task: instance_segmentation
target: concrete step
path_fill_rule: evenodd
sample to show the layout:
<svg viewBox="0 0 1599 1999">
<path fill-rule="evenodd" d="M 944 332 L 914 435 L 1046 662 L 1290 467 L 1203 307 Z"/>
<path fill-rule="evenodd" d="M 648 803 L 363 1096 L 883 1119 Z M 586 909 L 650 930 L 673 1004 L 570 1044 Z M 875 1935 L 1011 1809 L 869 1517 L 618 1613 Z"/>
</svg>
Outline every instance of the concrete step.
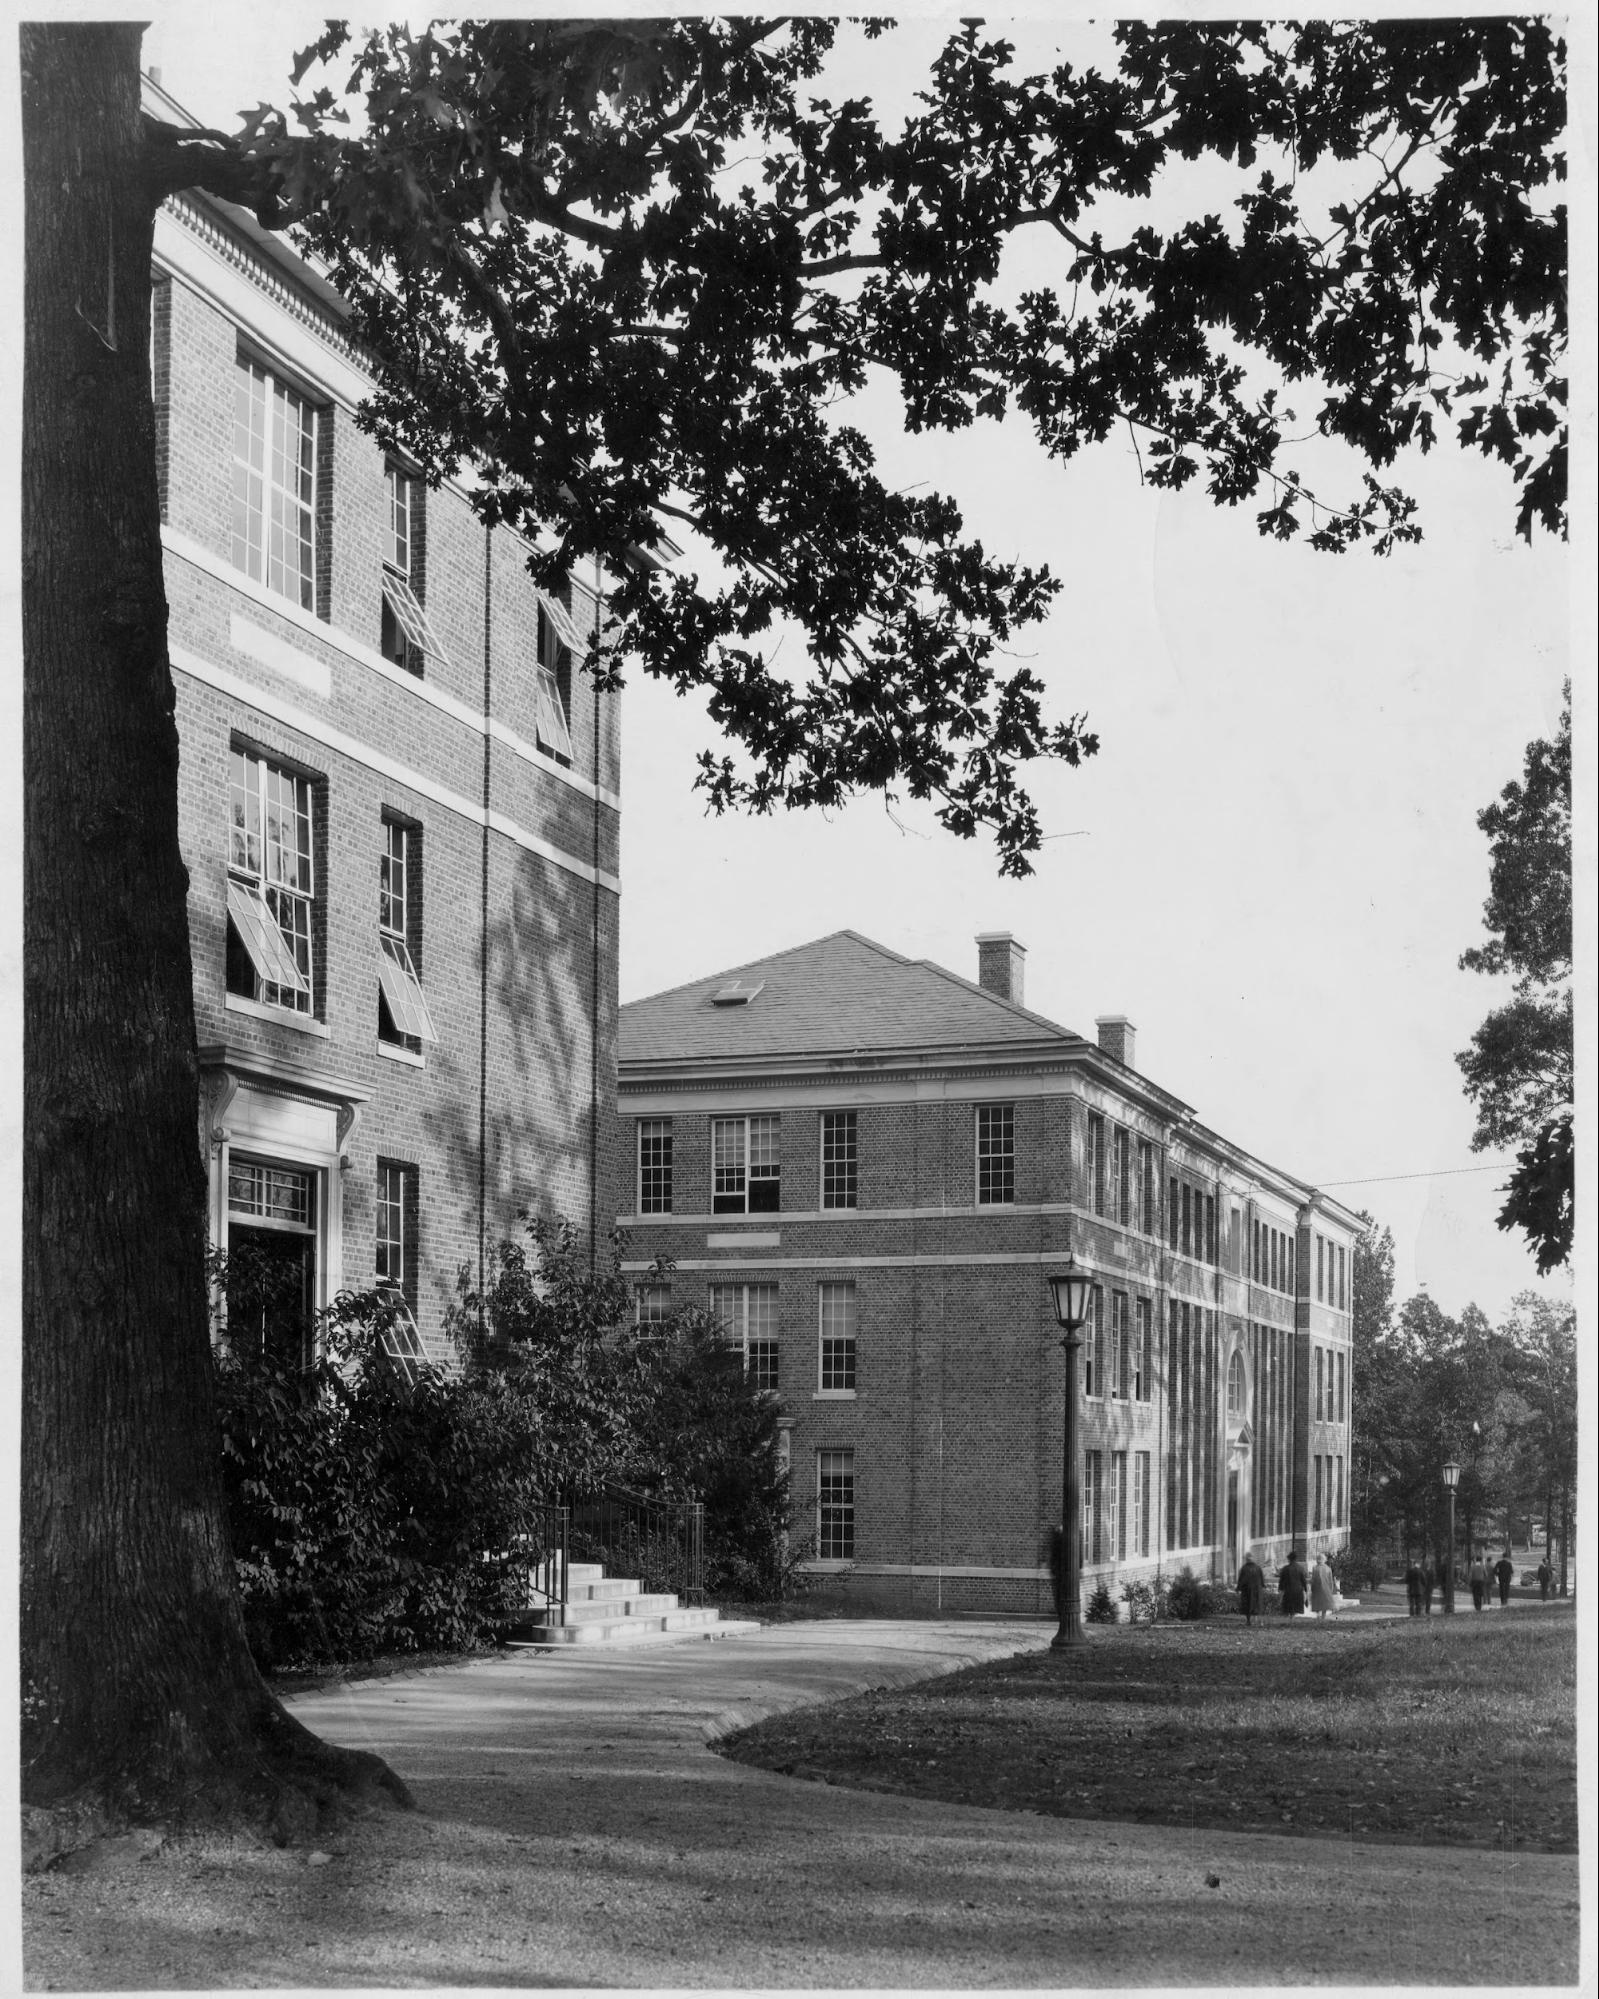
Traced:
<svg viewBox="0 0 1599 1999">
<path fill-rule="evenodd" d="M 721 1620 L 716 1609 L 685 1609 L 656 1615 L 599 1622 L 592 1621 L 558 1626 L 536 1624 L 523 1628 L 523 1634 L 508 1641 L 509 1651 L 557 1649 L 574 1645 L 611 1648 L 641 1644 L 666 1643 L 695 1639 L 710 1640 L 753 1634 L 762 1627 L 754 1620 Z"/>
<path fill-rule="evenodd" d="M 566 1616 L 567 1624 L 612 1621 L 624 1618 L 647 1617 L 666 1614 L 678 1610 L 678 1599 L 670 1593 L 646 1594 L 638 1591 L 635 1584 L 633 1593 L 611 1598 L 568 1602 Z"/>
</svg>

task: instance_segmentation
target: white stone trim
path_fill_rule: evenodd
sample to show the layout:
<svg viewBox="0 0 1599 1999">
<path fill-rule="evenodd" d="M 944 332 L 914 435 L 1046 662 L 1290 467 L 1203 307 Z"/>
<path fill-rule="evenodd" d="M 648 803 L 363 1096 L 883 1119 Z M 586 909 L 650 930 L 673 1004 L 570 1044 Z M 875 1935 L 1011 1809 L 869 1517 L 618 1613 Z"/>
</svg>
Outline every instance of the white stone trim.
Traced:
<svg viewBox="0 0 1599 1999">
<path fill-rule="evenodd" d="M 495 810 L 486 813 L 478 803 L 376 751 L 322 718 L 298 709 L 269 690 L 258 687 L 178 646 L 169 648 L 173 668 L 355 762 L 428 799 L 480 827 L 486 825 L 521 848 L 588 882 L 619 894 L 620 878 L 569 854 Z"/>
<path fill-rule="evenodd" d="M 329 1038 L 331 1031 L 328 1024 L 309 1015 L 299 1013 L 291 1009 L 268 1004 L 231 992 L 225 992 L 223 996 L 225 1010 L 270 1022 L 301 1034 L 324 1039 Z"/>
<path fill-rule="evenodd" d="M 176 528 L 162 524 L 163 548 L 265 609 L 303 630 L 320 644 L 439 711 L 481 738 L 486 733 L 521 760 L 586 797 L 621 811 L 620 794 L 557 762 L 495 719 L 485 725 L 482 713 L 424 678 L 406 672 L 346 632 L 304 610 L 301 606 L 253 581 L 226 559 Z M 270 642 L 272 658 L 239 641 L 238 630 L 242 622 L 247 631 L 260 631 L 233 614 L 230 641 L 242 651 L 328 698 L 331 676 L 325 663 L 298 655 L 285 642 L 264 631 L 260 636 Z M 329 687 L 312 685 L 317 678 L 327 678 Z"/>
</svg>

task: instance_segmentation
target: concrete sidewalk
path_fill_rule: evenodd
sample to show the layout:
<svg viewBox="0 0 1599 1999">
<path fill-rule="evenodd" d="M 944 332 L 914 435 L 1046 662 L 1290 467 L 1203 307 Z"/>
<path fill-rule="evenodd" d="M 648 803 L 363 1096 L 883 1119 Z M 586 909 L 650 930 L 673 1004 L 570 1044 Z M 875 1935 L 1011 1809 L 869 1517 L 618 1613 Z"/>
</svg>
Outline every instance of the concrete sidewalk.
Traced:
<svg viewBox="0 0 1599 1999">
<path fill-rule="evenodd" d="M 749 1638 L 608 1653 L 534 1655 L 349 1686 L 296 1701 L 295 1713 L 318 1733 L 383 1754 L 415 1789 L 419 1814 L 376 1813 L 350 1830 L 327 1857 L 234 1847 L 170 1849 L 124 1873 L 66 1883 L 54 1923 L 49 1875 L 30 1885 L 29 1983 L 77 1986 L 579 1985 L 750 1988 L 1574 1982 L 1576 1975 L 1577 1860 L 1062 1820 L 918 1801 L 781 1778 L 711 1754 L 708 1738 L 764 1715 L 1043 1646 L 1047 1625 L 861 1622 L 777 1625 Z"/>
</svg>

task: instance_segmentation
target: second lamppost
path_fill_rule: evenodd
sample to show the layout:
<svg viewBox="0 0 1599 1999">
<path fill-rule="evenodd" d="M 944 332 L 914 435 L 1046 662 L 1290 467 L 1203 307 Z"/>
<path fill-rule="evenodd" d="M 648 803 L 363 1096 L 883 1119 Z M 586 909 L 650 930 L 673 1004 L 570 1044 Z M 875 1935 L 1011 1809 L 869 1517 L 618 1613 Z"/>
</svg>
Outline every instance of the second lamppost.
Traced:
<svg viewBox="0 0 1599 1999">
<path fill-rule="evenodd" d="M 1461 1471 L 1460 1463 L 1450 1459 L 1442 1466 L 1442 1476 L 1449 1495 L 1449 1540 L 1444 1582 L 1443 1611 L 1451 1614 L 1455 1611 L 1454 1590 L 1455 1547 L 1455 1495 Z"/>
<path fill-rule="evenodd" d="M 1050 1649 L 1066 1649 L 1082 1642 L 1080 1591 L 1080 1550 L 1081 1516 L 1080 1464 L 1077 1440 L 1079 1334 L 1088 1317 L 1093 1276 L 1078 1267 L 1074 1257 L 1068 1256 L 1061 1272 L 1049 1278 L 1056 1315 L 1064 1336 L 1065 1370 L 1062 1505 L 1058 1608 L 1059 1626 Z"/>
</svg>

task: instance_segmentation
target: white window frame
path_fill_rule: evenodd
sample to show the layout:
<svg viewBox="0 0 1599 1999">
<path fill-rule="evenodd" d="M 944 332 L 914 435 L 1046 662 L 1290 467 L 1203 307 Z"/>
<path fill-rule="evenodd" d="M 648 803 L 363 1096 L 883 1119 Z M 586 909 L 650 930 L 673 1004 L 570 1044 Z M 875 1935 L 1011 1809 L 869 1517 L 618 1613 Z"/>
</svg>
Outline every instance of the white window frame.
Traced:
<svg viewBox="0 0 1599 1999">
<path fill-rule="evenodd" d="M 671 1214 L 673 1210 L 674 1140 L 672 1118 L 639 1118 L 635 1120 L 636 1201 L 638 1214 Z M 659 1188 L 654 1201 L 646 1202 L 646 1171 L 656 1173 L 664 1181 L 664 1199 Z M 647 1165 L 644 1151 L 649 1141 L 661 1147 L 661 1155 Z"/>
<path fill-rule="evenodd" d="M 819 1561 L 826 1566 L 855 1560 L 856 1490 L 853 1448 L 818 1448 L 816 1455 L 817 1548 Z M 830 1493 L 829 1479 L 834 1482 Z"/>
<path fill-rule="evenodd" d="M 316 878 L 313 780 L 248 748 L 234 744 L 229 753 L 228 912 L 260 987 L 251 997 L 257 1003 L 307 1017 L 314 1011 Z M 284 839 L 285 823 L 292 823 L 292 838 Z"/>
<path fill-rule="evenodd" d="M 819 1200 L 822 1211 L 850 1211 L 858 1208 L 858 1114 L 854 1109 L 822 1111 L 819 1116 Z M 840 1198 L 838 1188 L 829 1189 L 830 1170 L 836 1177 L 841 1167 L 847 1167 L 847 1198 Z M 839 1134 L 847 1134 L 847 1147 L 838 1143 Z M 830 1158 L 830 1135 L 834 1140 Z"/>
<path fill-rule="evenodd" d="M 384 849 L 380 859 L 379 910 L 379 985 L 394 1031 L 400 1043 L 439 1042 L 420 983 L 407 938 L 418 929 L 420 912 L 415 907 L 413 842 L 419 838 L 418 829 L 387 815 L 382 821 Z"/>
<path fill-rule="evenodd" d="M 976 1206 L 1015 1206 L 1015 1106 L 1013 1102 L 999 1103 L 981 1103 L 974 1106 L 974 1192 Z M 1000 1193 L 993 1191 L 1000 1169 L 1006 1191 Z"/>
<path fill-rule="evenodd" d="M 1090 1310 L 1084 1342 L 1084 1399 L 1106 1400 L 1106 1347 L 1104 1321 L 1104 1288 L 1096 1283 L 1090 1291 Z"/>
<path fill-rule="evenodd" d="M 816 1398 L 832 1400 L 856 1399 L 858 1366 L 858 1314 L 857 1287 L 853 1279 L 819 1281 L 817 1285 L 817 1357 Z"/>
<path fill-rule="evenodd" d="M 739 1352 L 752 1384 L 763 1392 L 776 1394 L 780 1377 L 780 1291 L 777 1281 L 764 1280 L 752 1282 L 714 1282 L 708 1288 L 708 1310 L 721 1324 L 729 1344 Z"/>
<path fill-rule="evenodd" d="M 672 1286 L 669 1280 L 645 1280 L 635 1286 L 635 1326 L 642 1327 L 666 1323 L 672 1316 Z"/>
<path fill-rule="evenodd" d="M 712 1117 L 710 1130 L 712 1209 L 714 1215 L 731 1214 L 778 1213 L 781 1209 L 781 1119 L 779 1113 Z M 737 1133 L 736 1164 L 728 1153 L 725 1164 L 718 1164 L 718 1149 L 723 1136 Z M 752 1194 L 756 1184 L 773 1186 L 775 1197 L 770 1204 L 752 1205 Z M 718 1173 L 738 1173 L 739 1188 L 717 1189 Z M 736 1197 L 741 1205 L 730 1205 Z"/>
<path fill-rule="evenodd" d="M 1134 1338 L 1133 1401 L 1148 1402 L 1152 1399 L 1153 1332 L 1153 1303 L 1148 1297 L 1140 1296 L 1135 1300 Z"/>
<path fill-rule="evenodd" d="M 1133 1559 L 1148 1557 L 1149 1553 L 1149 1517 L 1151 1509 L 1151 1452 L 1144 1450 L 1133 1454 L 1130 1506 L 1130 1553 Z"/>
<path fill-rule="evenodd" d="M 1111 1452 L 1107 1500 L 1106 1541 L 1109 1561 L 1118 1562 L 1125 1560 L 1127 1554 L 1128 1452 L 1123 1448 Z"/>
<path fill-rule="evenodd" d="M 570 655 L 574 649 L 564 640 L 554 614 L 554 600 L 539 593 L 538 656 L 535 667 L 535 736 L 538 749 L 570 765 L 574 755 L 566 703 L 562 696 L 559 678 L 563 651 L 568 654 L 567 667 L 570 675 Z M 573 630 L 569 620 L 562 618 L 566 629 Z"/>
<path fill-rule="evenodd" d="M 1131 1326 L 1128 1294 L 1116 1290 L 1111 1297 L 1111 1332 L 1109 1381 L 1110 1399 L 1126 1402 L 1130 1399 L 1132 1367 L 1130 1353 Z"/>
<path fill-rule="evenodd" d="M 315 615 L 320 503 L 318 464 L 322 411 L 314 400 L 248 353 L 236 356 L 231 489 L 231 562 L 251 580 Z"/>
<path fill-rule="evenodd" d="M 422 481 L 391 460 L 385 466 L 385 485 L 388 507 L 381 591 L 405 641 L 424 657 L 448 665 L 446 655 L 433 630 L 415 587 L 412 551 L 416 539 L 414 510 L 421 504 Z M 409 662 L 390 661 L 412 672 Z M 398 524 L 404 516 L 404 535 Z"/>
<path fill-rule="evenodd" d="M 1102 1492 L 1102 1452 L 1096 1448 L 1083 1452 L 1083 1479 L 1082 1566 L 1093 1566 L 1102 1562 L 1103 1497 Z"/>
</svg>

